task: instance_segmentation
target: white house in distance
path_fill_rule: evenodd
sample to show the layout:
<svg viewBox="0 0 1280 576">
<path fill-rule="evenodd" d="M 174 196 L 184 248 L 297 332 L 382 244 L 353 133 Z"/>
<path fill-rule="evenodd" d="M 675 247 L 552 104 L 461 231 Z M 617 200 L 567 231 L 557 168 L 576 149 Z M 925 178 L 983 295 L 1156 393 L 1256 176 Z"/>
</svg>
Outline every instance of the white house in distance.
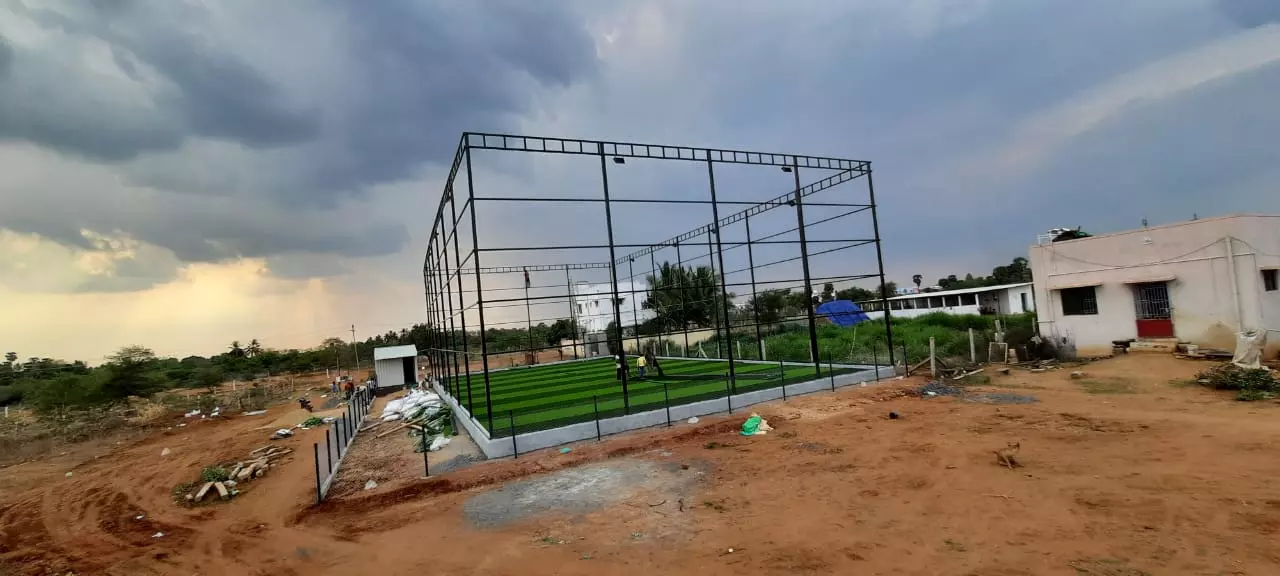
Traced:
<svg viewBox="0 0 1280 576">
<path fill-rule="evenodd" d="M 970 314 L 1005 315 L 1036 311 L 1032 282 L 912 294 L 887 298 L 892 317 L 910 318 L 937 312 L 959 315 Z M 857 303 L 867 313 L 883 310 L 880 300 Z"/>
<path fill-rule="evenodd" d="M 401 346 L 378 347 L 374 349 L 374 367 L 379 390 L 394 389 L 417 381 L 418 368 L 417 361 L 417 351 L 414 345 L 403 345 Z"/>
<path fill-rule="evenodd" d="M 574 287 L 572 300 L 573 314 L 579 326 L 586 333 L 604 332 L 610 322 L 614 321 L 614 311 L 610 303 L 613 292 L 612 283 L 592 284 L 580 281 Z M 644 281 L 623 280 L 618 282 L 619 311 L 622 328 L 633 327 L 655 317 L 655 311 L 642 308 L 648 289 L 648 283 Z"/>
<path fill-rule="evenodd" d="M 1083 356 L 1111 355 L 1114 341 L 1132 340 L 1176 341 L 1233 351 L 1238 330 L 1280 330 L 1280 289 L 1276 286 L 1280 264 L 1280 215 L 1236 215 L 1204 219 L 1056 242 L 1044 235 L 1030 250 L 1029 258 L 1035 281 L 1036 298 L 1041 304 L 1038 318 L 1040 333 L 1059 347 Z M 1272 358 L 1280 349 L 1280 332 L 1270 332 L 1264 354 Z"/>
</svg>

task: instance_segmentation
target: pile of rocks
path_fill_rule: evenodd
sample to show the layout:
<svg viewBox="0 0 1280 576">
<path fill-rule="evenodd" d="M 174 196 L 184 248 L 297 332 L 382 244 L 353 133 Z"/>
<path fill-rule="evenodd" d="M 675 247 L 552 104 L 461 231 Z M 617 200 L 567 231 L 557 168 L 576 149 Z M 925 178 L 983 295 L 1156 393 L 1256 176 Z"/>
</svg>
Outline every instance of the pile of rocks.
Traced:
<svg viewBox="0 0 1280 576">
<path fill-rule="evenodd" d="M 226 480 L 205 482 L 198 490 L 186 495 L 187 502 L 200 502 L 215 489 L 222 499 L 230 499 L 239 493 L 238 484 L 263 477 L 269 468 L 280 465 L 277 460 L 292 453 L 292 449 L 268 445 L 251 451 L 247 460 L 236 463 L 228 468 L 230 470 Z"/>
</svg>

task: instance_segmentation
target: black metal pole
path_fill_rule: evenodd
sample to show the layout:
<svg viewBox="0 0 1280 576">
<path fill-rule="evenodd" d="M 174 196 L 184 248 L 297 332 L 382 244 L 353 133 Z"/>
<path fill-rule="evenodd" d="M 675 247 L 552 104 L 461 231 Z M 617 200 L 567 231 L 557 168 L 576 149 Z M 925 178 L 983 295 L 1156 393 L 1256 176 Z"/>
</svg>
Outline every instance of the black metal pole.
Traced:
<svg viewBox="0 0 1280 576">
<path fill-rule="evenodd" d="M 881 241 L 878 225 L 878 220 L 872 176 L 872 171 L 868 162 L 866 175 L 868 187 L 869 200 L 873 222 L 873 229 L 875 237 L 876 250 L 879 272 L 881 299 L 881 304 L 884 310 L 885 329 L 888 345 L 889 363 L 892 367 L 894 363 L 893 341 L 891 323 L 890 307 L 887 301 L 888 296 L 885 281 Z"/>
<path fill-rule="evenodd" d="M 834 393 L 835 389 L 834 375 L 830 352 L 828 355 L 828 370 L 830 381 L 831 389 Z"/>
<path fill-rule="evenodd" d="M 598 398 L 596 395 L 593 395 L 593 407 L 595 419 L 595 423 L 597 432 L 597 440 L 600 441 L 601 439 L 601 432 L 599 419 Z"/>
<path fill-rule="evenodd" d="M 565 268 L 567 292 L 569 301 L 570 317 L 573 328 L 573 354 L 575 360 L 579 359 L 578 350 L 579 338 L 577 325 L 578 323 L 575 310 L 576 306 L 576 301 L 573 295 L 573 291 L 572 280 L 569 272 L 569 268 L 566 264 Z"/>
<path fill-rule="evenodd" d="M 466 373 L 467 401 L 467 411 L 474 416 L 471 382 L 470 358 L 468 346 L 464 294 L 464 287 L 460 269 L 457 279 L 458 283 L 458 311 L 463 311 L 460 315 L 460 322 L 462 330 L 461 336 L 463 352 L 463 367 Z M 458 234 L 455 226 L 453 230 L 453 243 L 455 260 L 461 268 L 462 264 L 460 253 Z M 450 204 L 452 217 L 451 221 L 456 223 L 458 220 L 456 212 L 454 192 L 451 184 L 450 189 Z M 457 361 L 456 350 L 452 355 L 456 367 Z M 455 398 L 460 402 L 461 398 Z"/>
<path fill-rule="evenodd" d="M 525 295 L 526 321 L 528 346 L 533 352 L 533 364 L 537 364 L 537 357 L 538 351 L 534 350 L 531 317 L 531 309 L 529 297 L 529 288 L 530 282 L 527 271 L 525 271 L 524 291 Z"/>
<path fill-rule="evenodd" d="M 874 338 L 871 342 L 871 346 L 873 359 L 873 364 L 876 381 L 879 379 L 879 373 L 878 356 L 876 344 Z"/>
<path fill-rule="evenodd" d="M 910 366 L 907 351 L 908 350 L 906 341 L 904 340 L 902 343 L 903 352 L 904 372 L 904 376 L 910 376 Z"/>
<path fill-rule="evenodd" d="M 726 381 L 726 399 L 728 406 L 728 412 L 732 415 L 732 392 L 729 387 L 729 383 L 730 382 Z"/>
<path fill-rule="evenodd" d="M 428 450 L 429 446 L 427 433 L 423 432 L 420 436 L 420 441 L 422 444 L 423 451 L 424 477 L 429 477 L 430 473 L 429 472 Z"/>
<path fill-rule="evenodd" d="M 725 282 L 722 242 L 722 238 L 716 193 L 714 170 L 714 164 L 711 159 L 711 151 L 707 150 L 707 167 L 713 215 L 713 227 L 712 231 L 715 235 L 715 240 L 721 297 L 721 306 L 725 335 L 725 344 L 729 366 L 730 392 L 736 392 L 736 375 L 733 340 L 729 312 L 728 294 Z"/>
<path fill-rule="evenodd" d="M 713 295 L 713 300 L 711 307 L 713 313 L 714 329 L 717 335 L 716 342 L 716 359 L 722 358 L 721 347 L 722 338 L 719 338 L 721 308 L 715 304 Z M 716 290 L 716 270 L 715 255 L 713 250 L 712 233 L 709 229 L 706 235 L 707 239 L 708 261 L 708 266 L 711 270 L 713 283 L 713 290 Z"/>
<path fill-rule="evenodd" d="M 331 474 L 333 469 L 333 454 L 331 440 L 330 429 L 326 427 L 326 442 L 327 470 L 327 474 Z"/>
<path fill-rule="evenodd" d="M 667 424 L 669 428 L 672 423 L 671 421 L 669 395 L 667 382 L 664 379 L 663 383 L 664 399 L 664 404 L 666 411 Z"/>
<path fill-rule="evenodd" d="M 684 338 L 683 356 L 687 359 L 689 352 L 689 344 L 687 315 L 685 309 L 685 289 L 683 279 L 685 275 L 679 241 L 675 243 L 677 259 L 677 266 L 680 272 L 677 276 L 677 280 L 679 284 L 680 298 L 680 316 L 682 323 L 682 331 Z"/>
<path fill-rule="evenodd" d="M 638 317 L 638 307 L 636 297 L 634 267 L 634 258 L 629 258 L 629 270 L 630 278 L 629 282 L 630 290 L 630 300 L 633 311 L 633 330 L 635 335 L 636 347 L 636 353 L 642 355 L 641 346 L 641 340 L 639 332 L 640 324 Z"/>
<path fill-rule="evenodd" d="M 815 315 L 813 303 L 813 294 L 810 271 L 803 211 L 803 205 L 798 162 L 793 156 L 792 170 L 795 184 L 794 201 L 796 210 L 802 262 L 803 275 L 805 284 L 804 289 L 809 332 L 811 361 L 815 363 L 815 374 L 820 375 L 820 359 L 818 355 L 818 346 Z"/>
<path fill-rule="evenodd" d="M 603 143 L 597 143 L 601 169 L 602 182 L 610 258 L 610 273 L 612 288 L 612 304 L 615 326 L 617 330 L 617 347 L 623 363 L 622 378 L 622 385 L 624 405 L 624 414 L 629 414 L 629 389 L 628 385 L 629 373 L 626 356 L 622 349 L 623 347 L 621 317 L 619 302 L 616 260 L 610 202 L 607 169 L 607 163 Z M 608 333 L 606 329 L 606 338 L 612 338 Z"/>
<path fill-rule="evenodd" d="M 758 310 L 758 306 L 755 271 L 750 227 L 750 219 L 748 215 L 744 219 L 746 231 L 746 244 L 749 263 L 750 277 L 752 296 L 753 320 L 754 320 L 758 351 L 758 359 L 764 360 L 764 344 L 761 332 Z"/>
<path fill-rule="evenodd" d="M 513 458 L 518 459 L 518 450 L 516 428 L 515 430 L 513 412 L 514 411 L 510 410 L 508 412 L 513 449 Z"/>
<path fill-rule="evenodd" d="M 445 388 L 456 401 L 460 396 L 460 379 L 457 361 L 455 340 L 456 336 L 455 316 L 453 306 L 453 284 L 448 249 L 448 243 L 446 239 L 442 252 L 444 264 L 442 281 L 445 292 L 445 301 L 441 308 L 448 318 L 447 328 L 448 332 L 447 339 L 447 344 L 449 351 L 446 356 L 442 355 L 441 360 L 444 364 L 448 379 Z M 443 325 L 441 329 L 447 329 Z"/>
<path fill-rule="evenodd" d="M 323 500 L 322 489 L 322 481 L 320 473 L 320 466 L 318 456 L 318 443 L 313 443 L 313 451 L 315 471 L 317 498 L 317 503 L 319 503 Z"/>
<path fill-rule="evenodd" d="M 473 243 L 473 252 L 470 256 L 474 260 L 477 303 L 479 319 L 479 330 L 485 390 L 485 402 L 489 432 L 493 435 L 493 408 L 488 360 L 482 285 L 480 269 L 481 264 L 476 219 L 477 207 L 475 197 L 471 158 L 471 152 L 469 142 L 464 152 L 467 176 L 467 182 L 471 208 L 471 228 Z"/>
</svg>

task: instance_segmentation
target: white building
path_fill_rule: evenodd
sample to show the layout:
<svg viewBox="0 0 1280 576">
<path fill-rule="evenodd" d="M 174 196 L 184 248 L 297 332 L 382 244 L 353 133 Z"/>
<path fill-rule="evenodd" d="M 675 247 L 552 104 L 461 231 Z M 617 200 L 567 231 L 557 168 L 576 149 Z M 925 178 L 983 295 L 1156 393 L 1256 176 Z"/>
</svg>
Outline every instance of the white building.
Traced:
<svg viewBox="0 0 1280 576">
<path fill-rule="evenodd" d="M 1205 219 L 1057 242 L 1046 236 L 1030 249 L 1029 260 L 1034 273 L 1036 297 L 1041 304 L 1038 320 L 1041 334 L 1059 347 L 1085 357 L 1111 354 L 1114 340 L 1175 340 L 1207 347 L 1234 351 L 1236 331 L 1251 329 L 1280 330 L 1280 292 L 1277 288 L 1277 275 L 1280 268 L 1280 215 L 1240 215 Z M 1271 332 L 1265 354 L 1272 358 L 1280 349 L 1280 333 Z"/>
<path fill-rule="evenodd" d="M 615 320 L 614 311 L 610 303 L 613 292 L 612 283 L 594 284 L 579 281 L 574 289 L 572 298 L 576 320 L 583 331 L 587 333 L 602 332 L 606 330 L 609 323 Z M 655 317 L 655 311 L 642 308 L 648 289 L 648 282 L 618 281 L 619 312 L 622 327 L 633 327 Z"/>
<path fill-rule="evenodd" d="M 377 382 L 379 390 L 403 386 L 417 381 L 418 368 L 416 348 L 412 345 L 403 345 L 401 346 L 379 347 L 374 349 L 374 365 Z"/>
<path fill-rule="evenodd" d="M 887 299 L 893 317 L 911 318 L 937 312 L 959 315 L 1005 315 L 1036 311 L 1032 282 L 933 292 L 891 297 Z M 857 303 L 867 313 L 882 311 L 881 300 Z"/>
</svg>

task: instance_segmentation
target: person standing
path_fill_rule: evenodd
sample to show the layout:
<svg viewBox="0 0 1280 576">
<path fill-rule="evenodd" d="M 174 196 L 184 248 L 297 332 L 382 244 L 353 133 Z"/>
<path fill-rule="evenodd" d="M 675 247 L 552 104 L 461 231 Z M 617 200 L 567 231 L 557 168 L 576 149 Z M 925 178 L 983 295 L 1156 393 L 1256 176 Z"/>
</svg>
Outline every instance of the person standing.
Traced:
<svg viewBox="0 0 1280 576">
<path fill-rule="evenodd" d="M 644 378 L 646 374 L 647 359 L 645 355 L 640 355 L 637 359 L 638 374 L 639 378 Z"/>
<path fill-rule="evenodd" d="M 620 352 L 615 358 L 616 378 L 618 381 L 622 381 L 624 377 L 624 357 Z"/>
</svg>

